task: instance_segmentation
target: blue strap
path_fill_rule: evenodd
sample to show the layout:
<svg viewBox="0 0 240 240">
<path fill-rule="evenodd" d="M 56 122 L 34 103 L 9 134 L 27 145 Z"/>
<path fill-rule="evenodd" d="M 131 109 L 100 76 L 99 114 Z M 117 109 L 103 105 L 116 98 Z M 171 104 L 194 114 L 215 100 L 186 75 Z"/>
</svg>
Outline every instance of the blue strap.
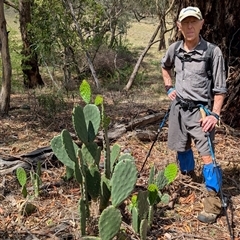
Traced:
<svg viewBox="0 0 240 240">
<path fill-rule="evenodd" d="M 168 95 L 173 91 L 176 89 L 173 87 L 171 88 L 167 91 L 167 95 Z"/>
<path fill-rule="evenodd" d="M 207 116 L 211 115 L 214 116 L 219 122 L 220 118 L 219 115 L 209 110 L 208 108 L 201 104 L 197 105 L 204 110 Z"/>
</svg>

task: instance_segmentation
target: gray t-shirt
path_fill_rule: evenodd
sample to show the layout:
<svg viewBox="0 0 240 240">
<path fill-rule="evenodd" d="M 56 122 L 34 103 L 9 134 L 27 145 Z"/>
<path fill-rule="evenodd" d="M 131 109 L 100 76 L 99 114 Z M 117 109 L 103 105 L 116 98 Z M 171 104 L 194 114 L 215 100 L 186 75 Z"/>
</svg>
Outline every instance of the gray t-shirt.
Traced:
<svg viewBox="0 0 240 240">
<path fill-rule="evenodd" d="M 166 53 L 161 62 L 162 68 L 169 70 L 174 69 L 176 74 L 175 85 L 177 96 L 184 99 L 188 99 L 193 101 L 197 101 L 208 102 L 208 100 L 212 98 L 214 94 L 222 94 L 227 92 L 226 85 L 226 74 L 223 56 L 222 52 L 218 46 L 213 49 L 212 58 L 212 84 L 208 77 L 206 65 L 206 61 L 186 61 L 183 64 L 178 56 L 183 57 L 187 55 L 193 58 L 197 59 L 201 59 L 205 57 L 206 51 L 210 43 L 206 41 L 201 37 L 199 43 L 194 50 L 189 51 L 191 52 L 186 52 L 183 47 L 183 40 L 177 48 L 175 47 L 177 42 L 170 45 Z M 211 86 L 211 91 L 209 94 L 209 83 Z"/>
</svg>

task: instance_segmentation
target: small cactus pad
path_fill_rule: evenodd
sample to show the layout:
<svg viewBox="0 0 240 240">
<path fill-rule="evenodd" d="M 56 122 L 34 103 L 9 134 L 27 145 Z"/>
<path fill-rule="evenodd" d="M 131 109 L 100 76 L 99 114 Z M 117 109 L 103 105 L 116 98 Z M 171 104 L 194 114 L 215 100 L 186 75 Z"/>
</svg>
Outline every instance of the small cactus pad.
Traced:
<svg viewBox="0 0 240 240">
<path fill-rule="evenodd" d="M 119 232 L 121 224 L 122 218 L 120 210 L 111 205 L 105 209 L 103 211 L 100 217 L 99 222 L 99 233 L 102 240 L 110 240 Z"/>
</svg>

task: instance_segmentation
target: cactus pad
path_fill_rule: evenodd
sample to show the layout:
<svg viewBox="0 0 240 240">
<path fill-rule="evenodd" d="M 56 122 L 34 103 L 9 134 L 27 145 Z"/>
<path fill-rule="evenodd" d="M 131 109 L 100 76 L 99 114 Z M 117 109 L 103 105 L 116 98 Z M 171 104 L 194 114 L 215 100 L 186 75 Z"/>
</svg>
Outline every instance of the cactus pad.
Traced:
<svg viewBox="0 0 240 240">
<path fill-rule="evenodd" d="M 97 200 L 98 196 L 99 198 L 100 190 L 101 176 L 97 166 L 95 165 L 93 165 L 86 169 L 86 178 L 87 190 L 89 194 L 93 200 Z"/>
<path fill-rule="evenodd" d="M 111 186 L 112 204 L 117 207 L 118 206 L 130 195 L 133 190 L 137 180 L 137 171 L 136 167 L 134 163 L 135 162 L 130 159 L 126 159 L 119 162 L 117 164 L 114 169 L 114 171 L 111 180 Z"/>
<path fill-rule="evenodd" d="M 122 218 L 120 210 L 111 205 L 105 209 L 103 211 L 100 217 L 99 222 L 99 233 L 102 240 L 110 240 L 119 232 L 121 224 Z"/>
<path fill-rule="evenodd" d="M 17 167 L 16 174 L 17 178 L 19 182 L 22 187 L 25 185 L 26 185 L 27 181 L 27 177 L 26 172 L 24 169 L 25 168 L 20 167 L 18 169 Z"/>
</svg>

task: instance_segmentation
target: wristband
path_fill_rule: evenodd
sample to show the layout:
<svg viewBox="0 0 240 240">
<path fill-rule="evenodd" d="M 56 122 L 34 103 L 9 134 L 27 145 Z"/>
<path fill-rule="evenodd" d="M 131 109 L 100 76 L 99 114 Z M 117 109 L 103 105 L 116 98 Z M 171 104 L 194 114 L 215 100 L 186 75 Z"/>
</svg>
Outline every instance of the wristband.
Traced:
<svg viewBox="0 0 240 240">
<path fill-rule="evenodd" d="M 217 114 L 213 112 L 210 113 L 210 114 L 215 117 L 218 121 L 220 120 L 220 116 Z"/>
<path fill-rule="evenodd" d="M 166 85 L 165 88 L 166 92 L 170 91 L 168 90 L 174 87 L 171 85 Z"/>
<path fill-rule="evenodd" d="M 168 95 L 173 91 L 176 89 L 173 87 L 172 87 L 167 91 L 167 95 Z"/>
</svg>

